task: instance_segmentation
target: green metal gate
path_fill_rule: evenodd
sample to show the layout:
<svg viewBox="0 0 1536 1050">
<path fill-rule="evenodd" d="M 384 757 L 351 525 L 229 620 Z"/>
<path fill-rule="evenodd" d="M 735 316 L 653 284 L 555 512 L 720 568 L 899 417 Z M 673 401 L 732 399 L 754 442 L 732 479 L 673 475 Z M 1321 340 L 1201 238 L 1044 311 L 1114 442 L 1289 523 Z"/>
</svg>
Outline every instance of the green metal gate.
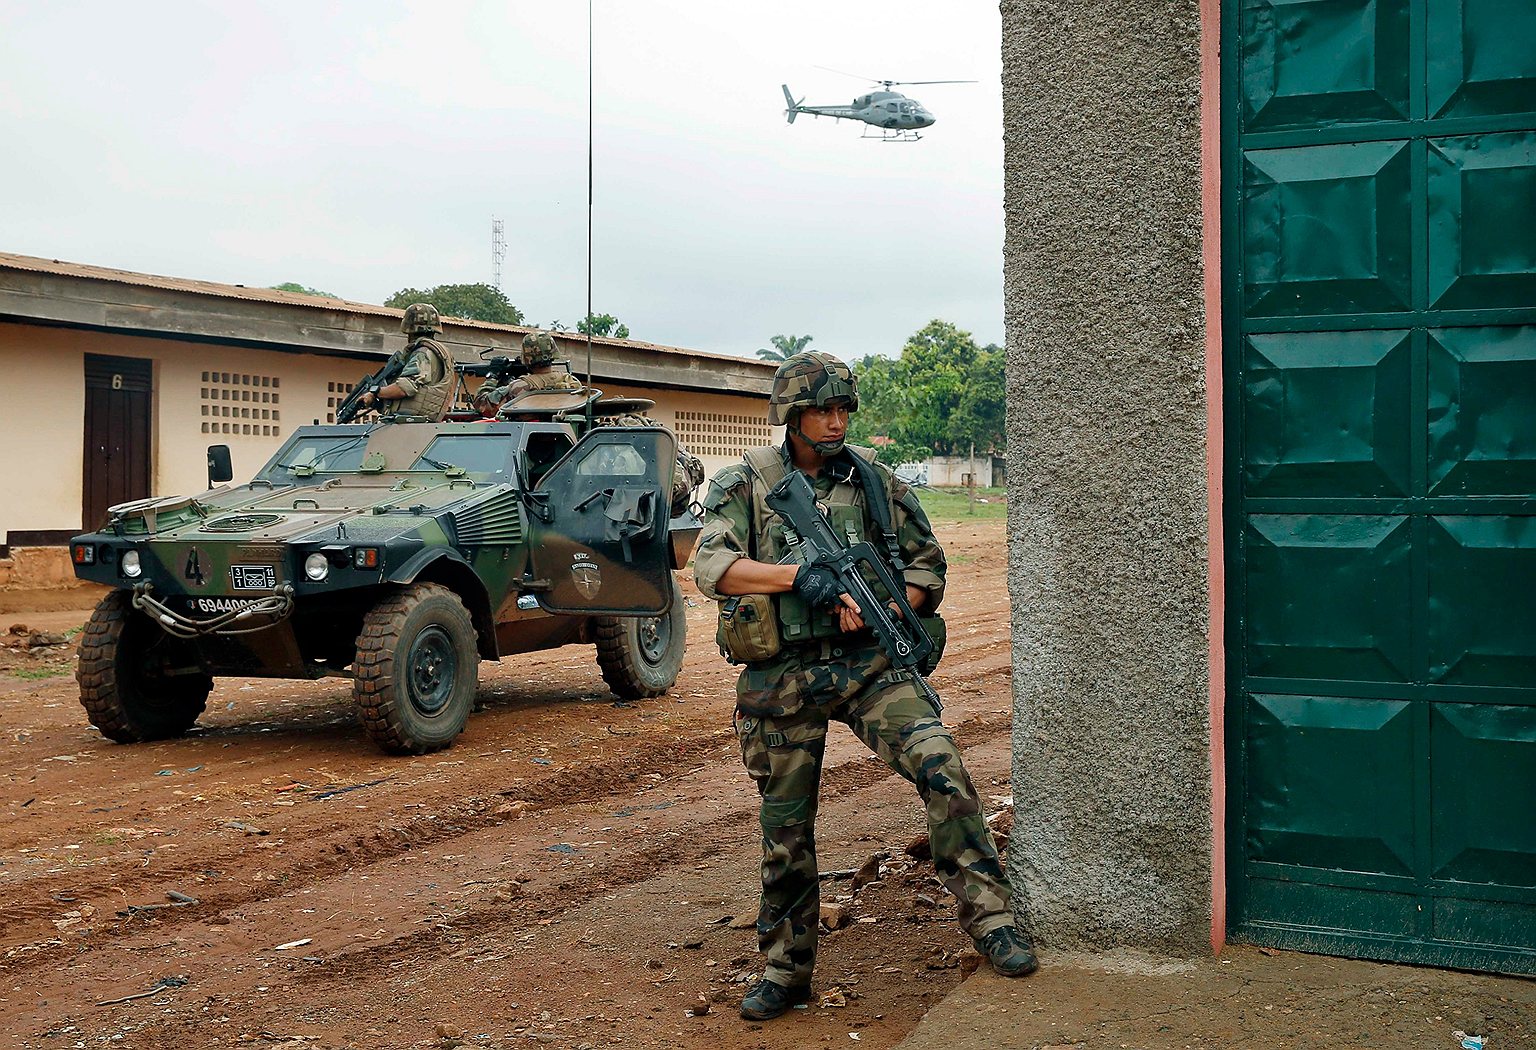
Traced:
<svg viewBox="0 0 1536 1050">
<path fill-rule="evenodd" d="M 1227 389 L 1229 910 L 1234 937 L 1285 947 L 1470 968 L 1536 973 L 1536 3 L 1531 0 L 1226 0 L 1223 17 L 1224 333 Z"/>
</svg>

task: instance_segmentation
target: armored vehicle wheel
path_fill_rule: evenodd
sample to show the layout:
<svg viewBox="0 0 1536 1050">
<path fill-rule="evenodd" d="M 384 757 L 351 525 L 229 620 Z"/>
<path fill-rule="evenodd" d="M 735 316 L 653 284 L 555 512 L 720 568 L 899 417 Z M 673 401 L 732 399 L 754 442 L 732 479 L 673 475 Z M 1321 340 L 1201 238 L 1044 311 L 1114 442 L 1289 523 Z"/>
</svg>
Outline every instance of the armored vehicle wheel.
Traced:
<svg viewBox="0 0 1536 1050">
<path fill-rule="evenodd" d="M 417 583 L 379 602 L 365 615 L 354 662 L 354 696 L 366 731 L 385 750 L 398 753 L 424 753 L 448 747 L 464 728 L 477 690 L 479 655 L 471 616 L 457 595 L 440 584 Z"/>
<path fill-rule="evenodd" d="M 629 700 L 662 695 L 675 683 L 683 659 L 686 643 L 686 618 L 682 595 L 675 579 L 671 581 L 672 601 L 668 611 L 657 617 L 596 617 L 597 656 L 604 680 L 619 698 Z"/>
<path fill-rule="evenodd" d="M 155 622 L 132 608 L 130 592 L 119 590 L 107 594 L 98 604 L 86 626 L 78 648 L 77 678 L 82 704 L 96 729 L 119 744 L 177 737 L 191 727 L 204 710 L 214 679 L 203 671 L 192 645 L 164 633 Z"/>
</svg>

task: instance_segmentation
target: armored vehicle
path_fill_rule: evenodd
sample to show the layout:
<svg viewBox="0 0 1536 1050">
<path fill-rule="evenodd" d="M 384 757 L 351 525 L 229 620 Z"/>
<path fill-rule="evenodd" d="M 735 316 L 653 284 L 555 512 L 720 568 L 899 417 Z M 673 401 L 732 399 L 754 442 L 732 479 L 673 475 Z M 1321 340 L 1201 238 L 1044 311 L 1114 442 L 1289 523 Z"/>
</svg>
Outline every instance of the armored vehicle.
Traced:
<svg viewBox="0 0 1536 1050">
<path fill-rule="evenodd" d="M 114 588 L 98 605 L 81 638 L 78 675 L 82 703 L 97 729 L 118 742 L 174 737 L 194 725 L 218 676 L 288 678 L 350 677 L 363 726 L 385 750 L 415 754 L 446 747 L 462 730 L 476 698 L 479 662 L 578 642 L 594 644 L 603 679 L 621 699 L 660 695 L 674 684 L 686 643 L 683 606 L 672 571 L 686 562 L 700 524 L 687 509 L 674 519 L 670 503 L 676 438 L 656 426 L 575 427 L 553 414 L 542 420 L 320 425 L 298 428 L 249 483 L 230 488 L 228 446 L 210 447 L 209 491 L 194 497 L 148 499 L 111 508 L 106 525 L 71 541 L 76 575 Z"/>
</svg>

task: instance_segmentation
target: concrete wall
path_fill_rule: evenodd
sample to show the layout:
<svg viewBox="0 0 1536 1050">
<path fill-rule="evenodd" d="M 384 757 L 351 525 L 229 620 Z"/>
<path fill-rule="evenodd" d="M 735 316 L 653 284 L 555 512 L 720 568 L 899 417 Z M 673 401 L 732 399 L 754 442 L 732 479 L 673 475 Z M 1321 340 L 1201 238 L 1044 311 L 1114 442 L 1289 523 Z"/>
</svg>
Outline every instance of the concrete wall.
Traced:
<svg viewBox="0 0 1536 1050">
<path fill-rule="evenodd" d="M 1213 917 L 1213 790 L 1209 704 L 1206 341 L 1202 267 L 1201 28 L 1199 0 L 1137 5 L 1089 0 L 1065 5 L 1003 2 L 1010 570 L 1014 639 L 1014 791 L 1018 819 L 1008 862 L 1026 924 L 1048 945 L 1079 948 L 1137 945 L 1178 952 L 1210 951 Z"/>
<path fill-rule="evenodd" d="M 0 472 L 6 492 L 0 502 L 0 544 L 9 530 L 47 530 L 77 527 L 80 523 L 83 477 L 84 345 L 91 337 L 60 330 L 25 326 L 0 325 L 0 375 L 7 377 L 0 385 Z"/>
<path fill-rule="evenodd" d="M 328 383 L 355 382 L 368 365 L 356 359 L 259 350 L 25 325 L 0 325 L 0 373 L 16 378 L 0 386 L 0 434 L 9 471 L 24 467 L 0 504 L 0 542 L 8 531 L 80 529 L 83 469 L 84 356 L 88 353 L 135 358 L 152 362 L 151 489 L 152 494 L 191 494 L 206 489 L 206 446 L 217 442 L 230 445 L 236 478 L 249 476 L 268 459 L 293 428 L 327 416 Z M 277 396 L 276 402 L 215 400 L 204 392 Z M 241 377 L 278 381 L 276 388 L 242 385 Z M 227 408 L 234 416 L 217 414 Z"/>
<path fill-rule="evenodd" d="M 926 461 L 929 473 L 928 484 L 937 487 L 959 487 L 968 485 L 968 476 L 974 473 L 976 485 L 988 488 L 994 484 L 992 473 L 992 456 L 980 452 L 974 459 L 968 456 L 935 456 Z"/>
</svg>

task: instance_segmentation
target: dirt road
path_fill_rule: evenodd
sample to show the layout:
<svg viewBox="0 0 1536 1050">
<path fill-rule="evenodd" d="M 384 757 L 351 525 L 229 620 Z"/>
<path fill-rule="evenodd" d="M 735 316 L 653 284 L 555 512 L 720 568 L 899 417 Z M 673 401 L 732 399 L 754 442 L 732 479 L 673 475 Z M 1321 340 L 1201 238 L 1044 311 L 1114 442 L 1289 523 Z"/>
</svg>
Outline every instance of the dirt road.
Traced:
<svg viewBox="0 0 1536 1050">
<path fill-rule="evenodd" d="M 523 1047 L 892 1047 L 960 980 L 965 939 L 930 867 L 902 851 L 923 829 L 913 789 L 869 756 L 845 728 L 832 734 L 819 825 L 822 869 L 856 869 L 884 849 L 883 876 L 851 895 L 851 878 L 825 880 L 823 901 L 845 900 L 847 925 L 824 936 L 816 986 L 820 1000 L 790 1019 L 750 1026 L 734 1010 L 755 967 L 756 847 L 756 801 L 729 728 L 734 671 L 713 648 L 713 607 L 686 582 L 690 651 L 677 689 L 657 700 L 625 705 L 604 690 L 590 647 L 572 647 L 481 668 L 481 710 L 451 750 L 413 759 L 380 754 L 355 723 L 348 684 L 220 680 L 198 729 L 181 741 L 128 747 L 109 744 L 84 722 L 67 650 L 0 661 L 0 778 L 0 1041 L 20 1047 Z M 995 520 L 939 526 L 951 559 L 948 655 L 934 680 L 979 787 L 995 807 L 1007 801 L 1011 698 L 1003 522 Z M 55 611 L 45 629 L 62 630 L 72 618 Z"/>
</svg>

